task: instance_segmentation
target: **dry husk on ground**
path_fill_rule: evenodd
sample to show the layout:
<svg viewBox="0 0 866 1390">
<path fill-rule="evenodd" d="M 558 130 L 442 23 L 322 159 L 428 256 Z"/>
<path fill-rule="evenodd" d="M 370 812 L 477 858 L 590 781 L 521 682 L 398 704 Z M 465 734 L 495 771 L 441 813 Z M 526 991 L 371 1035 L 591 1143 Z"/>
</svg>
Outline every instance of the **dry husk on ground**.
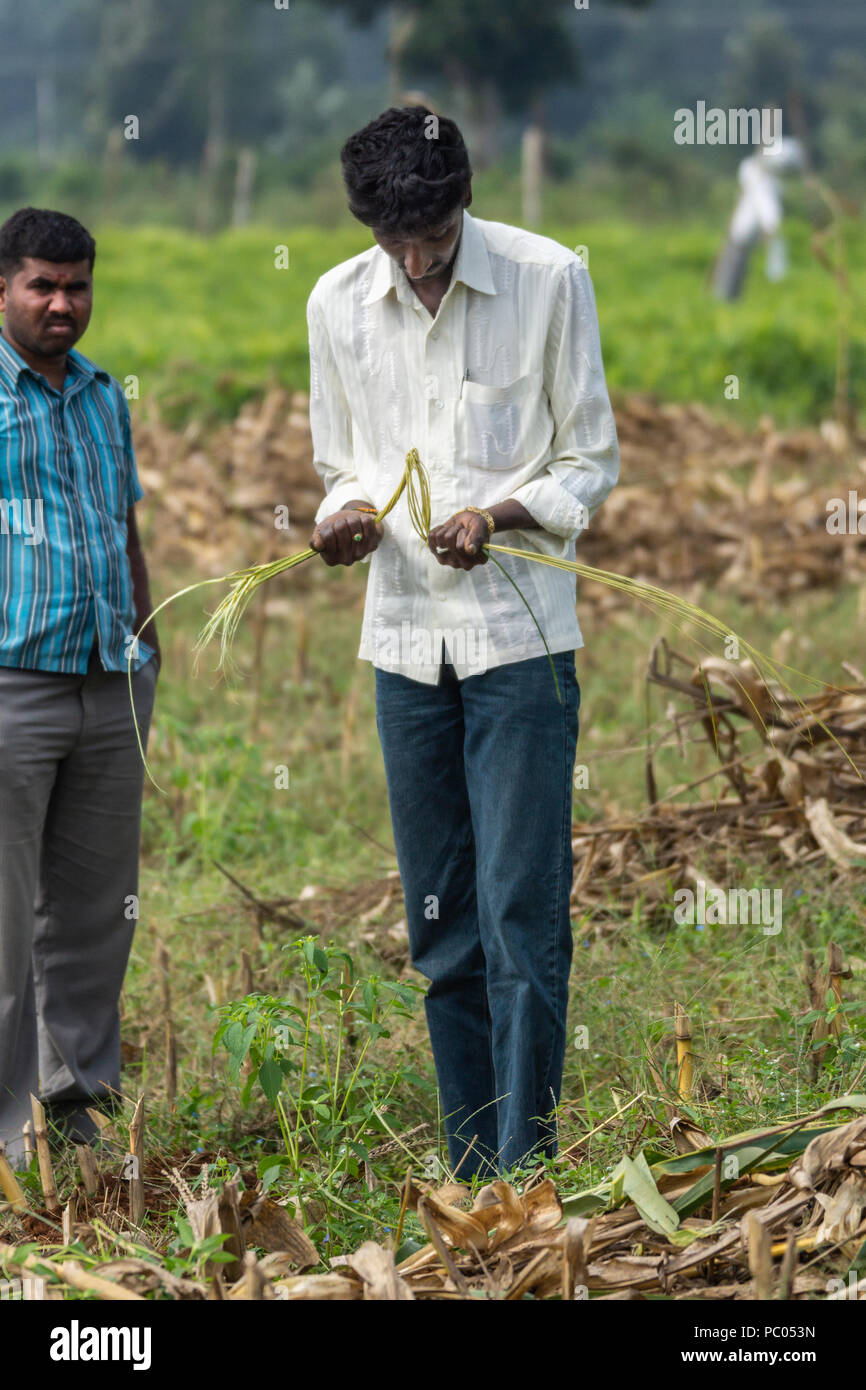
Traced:
<svg viewBox="0 0 866 1390">
<path fill-rule="evenodd" d="M 829 865 L 844 879 L 866 863 L 866 678 L 849 666 L 855 680 L 841 687 L 827 687 L 800 702 L 767 684 L 748 662 L 708 657 L 697 664 L 674 652 L 661 639 L 651 653 L 647 680 L 671 694 L 667 707 L 669 726 L 646 752 L 648 808 L 640 814 L 574 827 L 573 848 L 575 863 L 573 907 L 590 918 L 619 915 L 641 901 L 648 909 L 670 900 L 671 888 L 693 887 L 699 877 L 710 884 L 714 868 L 723 874 L 730 861 L 760 854 L 762 864 Z M 662 743 L 679 745 L 684 754 L 695 729 L 708 740 L 721 768 L 710 784 L 721 789 L 715 798 L 679 805 L 674 798 L 688 788 L 674 788 L 663 795 L 656 784 L 652 753 Z"/>
<path fill-rule="evenodd" d="M 866 1239 L 866 1120 L 861 1116 L 839 1127 L 820 1112 L 813 1118 L 725 1140 L 720 1149 L 708 1148 L 675 1158 L 624 1157 L 611 1179 L 592 1191 L 561 1201 L 550 1178 L 520 1193 L 501 1180 L 482 1188 L 470 1206 L 466 1189 L 454 1183 L 434 1191 L 410 1185 L 410 1199 L 431 1241 L 396 1265 L 390 1252 L 370 1242 L 342 1265 L 342 1289 L 327 1275 L 329 1298 L 539 1298 L 634 1297 L 651 1291 L 675 1298 L 731 1298 L 828 1296 L 828 1276 L 797 1267 L 800 1256 L 826 1245 L 844 1246 L 850 1263 Z M 289 1298 L 317 1297 L 316 1275 L 284 1284 Z M 716 1154 L 722 1154 L 715 1220 L 705 1212 L 713 1206 Z M 866 1097 L 850 1097 L 848 1102 L 862 1110 Z M 739 1178 L 720 1176 L 737 1168 Z M 786 1155 L 800 1151 L 793 1164 Z"/>
<path fill-rule="evenodd" d="M 614 403 L 622 456 L 621 479 L 578 544 L 579 560 L 667 587 L 700 584 L 762 600 L 853 580 L 866 574 L 866 535 L 837 536 L 826 531 L 827 501 L 858 487 L 866 494 L 866 439 L 850 439 L 830 421 L 819 429 L 777 431 L 767 419 L 755 433 L 722 423 L 699 405 L 660 404 L 639 395 L 625 395 Z M 288 554 L 307 543 L 323 489 L 313 467 L 306 395 L 273 389 L 259 402 L 247 404 L 234 421 L 207 433 L 195 422 L 182 432 L 169 429 L 151 409 L 135 429 L 139 472 L 145 491 L 143 533 L 150 562 L 168 584 L 170 575 L 195 572 L 204 578 Z M 599 585 L 581 585 L 581 603 L 621 607 L 622 596 Z M 289 507 L 289 530 L 274 528 L 275 507 Z M 309 566 L 292 575 L 292 587 L 313 583 Z"/>
<path fill-rule="evenodd" d="M 144 490 L 142 533 L 150 565 L 167 580 L 173 572 L 185 574 L 195 571 L 203 578 L 218 576 L 232 569 L 292 552 L 307 541 L 323 490 L 312 464 L 312 447 L 308 418 L 308 397 L 274 388 L 260 401 L 244 406 L 234 421 L 209 430 L 196 421 L 180 432 L 167 427 L 152 408 L 134 429 L 139 476 Z M 274 527 L 276 507 L 288 508 L 288 529 Z"/>
<path fill-rule="evenodd" d="M 866 495 L 866 438 L 851 438 L 830 420 L 817 429 L 777 430 L 767 417 L 754 433 L 721 423 L 700 405 L 661 404 L 642 396 L 628 395 L 614 405 L 622 458 L 621 479 L 578 544 L 578 558 L 585 563 L 614 570 L 669 588 L 696 584 L 759 602 L 782 600 L 821 586 L 831 587 L 860 578 L 866 571 L 866 535 L 834 535 L 827 532 L 827 503 L 832 498 L 847 498 L 849 488 Z M 581 602 L 611 603 L 610 593 L 590 584 L 581 585 Z"/>
<path fill-rule="evenodd" d="M 697 1148 L 701 1131 L 675 1158 L 648 1150 L 624 1156 L 611 1177 L 597 1187 L 562 1200 L 549 1177 L 519 1190 L 499 1179 L 482 1188 L 471 1201 L 467 1188 L 454 1182 L 437 1188 L 405 1179 L 404 1207 L 415 1211 L 429 1241 L 397 1261 L 392 1247 L 368 1240 L 354 1253 L 332 1259 L 329 1272 L 314 1272 L 320 1255 L 290 1211 L 257 1190 L 239 1191 L 236 1181 L 211 1190 L 205 1168 L 197 1195 L 175 1167 L 171 1174 L 173 1191 L 182 1201 L 196 1238 L 225 1232 L 232 1263 L 206 1267 L 201 1278 L 180 1277 L 165 1268 L 159 1254 L 119 1211 L 110 1225 L 121 1241 L 115 1258 L 89 1261 L 88 1254 L 106 1246 L 106 1222 L 97 1230 L 100 1193 L 73 1192 L 65 1213 L 67 1247 L 60 1246 L 35 1215 L 5 1213 L 0 1265 L 7 1274 L 41 1276 L 48 1297 L 63 1297 L 70 1288 L 105 1299 L 352 1300 L 638 1298 L 649 1294 L 677 1299 L 866 1298 L 866 1279 L 841 1279 L 866 1248 L 866 1095 L 836 1100 L 813 1115 Z"/>
</svg>

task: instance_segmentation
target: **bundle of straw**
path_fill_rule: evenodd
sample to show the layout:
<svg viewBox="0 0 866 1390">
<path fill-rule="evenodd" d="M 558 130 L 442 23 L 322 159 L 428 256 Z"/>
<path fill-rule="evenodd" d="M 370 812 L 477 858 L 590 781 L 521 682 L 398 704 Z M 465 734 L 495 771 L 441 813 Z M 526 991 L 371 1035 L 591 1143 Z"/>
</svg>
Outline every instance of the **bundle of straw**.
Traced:
<svg viewBox="0 0 866 1390">
<path fill-rule="evenodd" d="M 723 643 L 733 637 L 768 687 L 774 703 L 781 709 L 779 698 L 772 689 L 773 683 L 805 710 L 802 700 L 789 686 L 780 672 L 786 671 L 819 685 L 817 679 L 773 660 L 711 614 L 682 597 L 651 584 L 575 561 L 552 557 L 546 554 L 487 542 L 483 547 L 518 593 L 541 636 L 549 659 L 558 696 L 561 700 L 556 673 L 547 642 L 531 608 L 516 583 L 494 554 L 513 555 L 528 561 L 546 564 L 622 591 L 670 622 L 688 639 L 696 641 L 705 653 L 711 650 L 681 627 L 687 622 Z M 294 555 L 191 585 L 166 598 L 153 612 L 136 635 L 169 604 L 181 596 L 207 584 L 228 583 L 231 587 L 203 628 L 195 645 L 196 659 L 215 638 L 219 638 L 219 669 L 232 670 L 232 646 L 240 623 L 253 596 L 268 580 L 320 553 L 310 548 Z M 415 447 L 408 452 L 401 481 L 387 505 L 375 514 L 377 524 L 383 520 L 406 492 L 410 520 L 417 535 L 427 545 L 431 525 L 431 499 L 428 476 Z M 766 730 L 764 719 L 745 686 L 736 681 L 762 728 Z M 130 652 L 128 672 L 132 702 L 131 671 L 135 641 Z M 149 774 L 136 719 L 136 730 L 141 755 Z M 814 721 L 835 742 L 839 741 L 821 721 Z M 712 699 L 704 681 L 711 718 L 713 715 Z M 857 770 L 849 755 L 843 750 L 853 769 Z"/>
<path fill-rule="evenodd" d="M 294 555 L 263 565 L 254 566 L 233 573 L 215 582 L 229 582 L 232 586 L 200 632 L 195 648 L 197 657 L 217 635 L 220 645 L 219 669 L 230 668 L 232 647 L 240 622 L 251 600 L 261 586 L 275 576 L 315 556 L 319 552 L 309 548 Z M 415 449 L 407 456 L 405 469 L 398 487 L 385 507 L 377 513 L 375 518 L 377 525 L 388 515 L 406 490 L 410 516 L 414 528 L 420 535 L 424 526 L 429 532 L 430 502 L 429 481 Z"/>
</svg>

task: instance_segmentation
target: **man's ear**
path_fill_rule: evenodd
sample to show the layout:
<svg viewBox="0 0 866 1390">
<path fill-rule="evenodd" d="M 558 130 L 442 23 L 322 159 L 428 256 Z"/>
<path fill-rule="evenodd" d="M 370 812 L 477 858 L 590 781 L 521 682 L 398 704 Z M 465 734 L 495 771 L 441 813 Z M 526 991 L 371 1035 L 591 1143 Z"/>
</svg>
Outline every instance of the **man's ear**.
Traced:
<svg viewBox="0 0 866 1390">
<path fill-rule="evenodd" d="M 463 207 L 468 208 L 471 204 L 472 200 L 472 196 L 471 185 L 467 192 L 464 196 Z"/>
<path fill-rule="evenodd" d="M 6 304 L 7 282 L 4 276 L 0 276 L 0 313 L 4 312 Z"/>
</svg>

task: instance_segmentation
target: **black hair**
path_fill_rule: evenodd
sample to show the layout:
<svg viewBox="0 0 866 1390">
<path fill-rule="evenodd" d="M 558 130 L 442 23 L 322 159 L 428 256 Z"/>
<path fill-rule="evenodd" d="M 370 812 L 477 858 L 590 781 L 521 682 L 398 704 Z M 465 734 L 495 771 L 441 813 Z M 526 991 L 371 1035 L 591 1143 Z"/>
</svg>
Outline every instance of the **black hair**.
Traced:
<svg viewBox="0 0 866 1390">
<path fill-rule="evenodd" d="M 383 233 L 413 235 L 433 227 L 460 206 L 470 205 L 472 171 L 463 137 L 455 122 L 444 116 L 437 116 L 424 106 L 401 107 L 392 107 L 348 138 L 340 154 L 350 210 L 359 221 Z"/>
<path fill-rule="evenodd" d="M 0 275 L 7 279 L 16 272 L 25 258 L 35 258 L 57 263 L 63 263 L 87 260 L 92 271 L 95 260 L 96 248 L 94 238 L 75 218 L 57 211 L 24 207 L 12 214 L 0 228 Z"/>
</svg>

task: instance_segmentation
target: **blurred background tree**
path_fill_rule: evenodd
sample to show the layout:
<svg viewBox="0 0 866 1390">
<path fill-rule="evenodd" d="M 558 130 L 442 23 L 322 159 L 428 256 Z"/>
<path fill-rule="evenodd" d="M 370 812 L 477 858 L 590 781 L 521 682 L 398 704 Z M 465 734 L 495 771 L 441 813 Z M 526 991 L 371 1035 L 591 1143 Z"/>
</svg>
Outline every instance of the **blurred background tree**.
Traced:
<svg viewBox="0 0 866 1390">
<path fill-rule="evenodd" d="M 529 222 L 541 215 L 541 174 L 545 174 L 544 218 L 561 217 L 579 203 L 643 218 L 707 209 L 715 217 L 730 202 L 730 181 L 742 151 L 723 147 L 697 152 L 672 144 L 673 111 L 702 99 L 709 105 L 783 105 L 786 131 L 807 136 L 811 158 L 853 206 L 866 191 L 866 104 L 859 62 L 866 26 L 861 0 L 838 0 L 818 10 L 809 0 L 729 0 L 724 7 L 672 0 L 593 0 L 582 10 L 561 0 L 346 0 L 330 7 L 294 0 L 194 0 L 181 7 L 167 0 L 31 0 L 0 0 L 0 213 L 27 201 L 58 201 L 95 220 L 172 222 L 205 231 L 257 217 L 328 225 L 347 220 L 339 177 L 338 150 L 347 133 L 396 100 L 424 97 L 464 125 L 481 188 L 493 209 L 512 209 L 521 199 Z M 130 138 L 125 119 L 139 121 L 138 139 Z"/>
</svg>

